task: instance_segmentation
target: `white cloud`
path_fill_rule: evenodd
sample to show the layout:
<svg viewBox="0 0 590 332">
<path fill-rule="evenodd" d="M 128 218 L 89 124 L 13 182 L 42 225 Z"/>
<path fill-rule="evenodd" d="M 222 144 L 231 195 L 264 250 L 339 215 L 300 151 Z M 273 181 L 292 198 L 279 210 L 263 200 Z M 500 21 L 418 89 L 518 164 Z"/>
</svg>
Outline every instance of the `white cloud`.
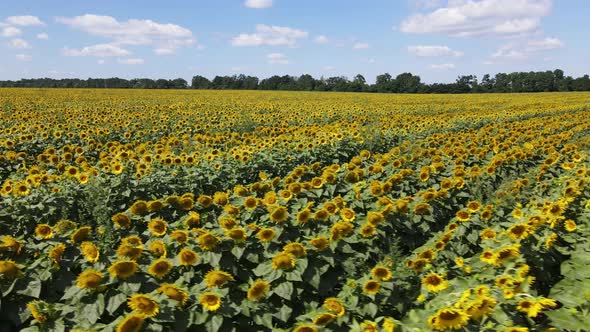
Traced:
<svg viewBox="0 0 590 332">
<path fill-rule="evenodd" d="M 32 56 L 27 54 L 18 54 L 15 56 L 17 60 L 24 61 L 30 61 L 32 60 Z"/>
<path fill-rule="evenodd" d="M 7 27 L 2 28 L 0 35 L 4 37 L 13 37 L 21 34 L 23 32 L 19 29 L 11 26 L 7 26 Z"/>
<path fill-rule="evenodd" d="M 101 65 L 106 63 L 107 62 L 103 59 L 99 59 L 98 61 L 97 59 L 97 64 Z"/>
<path fill-rule="evenodd" d="M 331 71 L 335 69 L 335 68 L 336 67 L 332 66 L 327 65 L 329 66 L 324 66 L 323 69 L 325 71 Z"/>
<path fill-rule="evenodd" d="M 551 0 L 449 0 L 446 7 L 439 8 L 427 14 L 417 14 L 409 17 L 400 24 L 400 31 L 407 33 L 425 34 L 432 33 L 463 37 L 491 34 L 498 35 L 510 35 L 530 33 L 539 29 L 541 18 L 548 15 L 551 9 Z"/>
<path fill-rule="evenodd" d="M 17 38 L 10 40 L 10 45 L 12 48 L 19 49 L 27 49 L 31 48 L 30 44 L 26 41 L 22 39 L 18 38 Z"/>
<path fill-rule="evenodd" d="M 256 27 L 256 32 L 252 34 L 241 34 L 233 38 L 231 42 L 233 46 L 259 46 L 263 45 L 276 46 L 284 45 L 294 47 L 299 39 L 307 38 L 308 32 L 302 30 L 279 26 L 269 26 L 262 24 L 258 24 Z"/>
<path fill-rule="evenodd" d="M 46 40 L 50 39 L 49 38 L 49 35 L 46 33 L 40 33 L 35 36 L 39 39 Z"/>
<path fill-rule="evenodd" d="M 158 54 L 174 52 L 180 48 L 192 45 L 196 40 L 193 36 L 191 30 L 175 24 L 168 23 L 162 24 L 151 20 L 139 19 L 131 19 L 121 22 L 110 16 L 105 16 L 87 14 L 71 18 L 59 17 L 57 21 L 64 24 L 92 35 L 104 37 L 113 39 L 110 44 L 117 45 L 144 45 L 151 46 L 158 50 Z"/>
<path fill-rule="evenodd" d="M 565 44 L 557 38 L 548 37 L 541 40 L 533 40 L 523 43 L 516 43 L 514 42 L 503 45 L 497 51 L 491 55 L 492 58 L 497 60 L 516 61 L 520 61 L 528 59 L 534 54 L 541 52 L 562 48 Z"/>
<path fill-rule="evenodd" d="M 66 47 L 64 48 L 62 53 L 66 56 L 88 56 L 103 57 L 122 56 L 126 56 L 132 53 L 116 45 L 108 44 L 98 44 L 96 45 L 88 46 L 81 49 L 70 48 Z"/>
<path fill-rule="evenodd" d="M 329 39 L 324 35 L 318 35 L 314 40 L 315 43 L 320 44 L 325 44 L 329 42 Z"/>
<path fill-rule="evenodd" d="M 451 57 L 459 57 L 463 56 L 464 52 L 456 51 L 451 49 L 447 46 L 431 46 L 420 45 L 416 46 L 409 46 L 407 49 L 408 51 L 416 56 L 421 57 L 442 57 L 446 56 Z"/>
<path fill-rule="evenodd" d="M 273 3 L 273 0 L 246 0 L 244 3 L 245 6 L 249 8 L 260 9 L 268 8 L 272 7 Z"/>
<path fill-rule="evenodd" d="M 6 19 L 6 22 L 13 25 L 24 26 L 33 26 L 46 25 L 39 18 L 35 16 L 26 15 L 24 16 L 11 16 Z"/>
<path fill-rule="evenodd" d="M 289 60 L 288 60 L 286 55 L 281 53 L 269 53 L 271 54 L 267 54 L 266 58 L 268 59 L 268 63 L 271 64 L 285 64 L 283 65 L 289 64 Z"/>
<path fill-rule="evenodd" d="M 431 69 L 438 70 L 447 70 L 454 69 L 455 67 L 455 65 L 451 63 L 445 63 L 441 64 L 432 64 L 428 67 Z"/>
<path fill-rule="evenodd" d="M 128 58 L 124 59 L 117 59 L 117 62 L 121 64 L 130 65 L 138 65 L 143 64 L 145 63 L 144 59 L 140 58 Z"/>
<path fill-rule="evenodd" d="M 353 45 L 353 49 L 357 50 L 360 49 L 368 49 L 370 44 L 362 42 L 357 42 Z"/>
</svg>

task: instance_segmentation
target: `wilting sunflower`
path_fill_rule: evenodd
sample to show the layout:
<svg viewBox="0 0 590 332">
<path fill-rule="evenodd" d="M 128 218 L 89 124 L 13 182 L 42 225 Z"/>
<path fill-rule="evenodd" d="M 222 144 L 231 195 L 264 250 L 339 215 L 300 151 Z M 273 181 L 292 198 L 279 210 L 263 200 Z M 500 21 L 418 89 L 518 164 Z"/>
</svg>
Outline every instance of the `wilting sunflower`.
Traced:
<svg viewBox="0 0 590 332">
<path fill-rule="evenodd" d="M 374 295 L 378 293 L 380 289 L 381 285 L 379 281 L 373 280 L 369 280 L 365 282 L 363 286 L 363 292 L 366 294 L 370 295 Z"/>
<path fill-rule="evenodd" d="M 76 229 L 77 225 L 76 223 L 70 220 L 66 219 L 61 219 L 55 224 L 54 229 L 54 230 L 57 234 L 62 235 L 70 231 L 72 231 Z"/>
<path fill-rule="evenodd" d="M 288 253 L 284 252 L 279 252 L 273 257 L 272 262 L 272 267 L 273 269 L 292 270 L 295 266 L 295 261 L 292 255 Z"/>
<path fill-rule="evenodd" d="M 390 270 L 386 267 L 381 265 L 376 265 L 371 271 L 372 276 L 376 279 L 383 281 L 387 281 L 391 279 L 392 278 L 392 274 Z"/>
<path fill-rule="evenodd" d="M 39 300 L 35 300 L 30 302 L 26 305 L 34 319 L 40 322 L 46 322 L 49 318 L 47 312 L 49 308 L 48 307 L 48 303 L 44 301 Z"/>
<path fill-rule="evenodd" d="M 178 254 L 178 259 L 180 264 L 186 266 L 191 266 L 196 264 L 199 258 L 199 256 L 196 252 L 192 250 L 187 248 L 183 248 Z"/>
<path fill-rule="evenodd" d="M 35 233 L 39 238 L 44 239 L 48 239 L 52 237 L 53 235 L 52 227 L 47 224 L 38 224 L 35 229 Z"/>
<path fill-rule="evenodd" d="M 54 263 L 58 264 L 60 261 L 62 256 L 65 251 L 66 247 L 64 243 L 59 243 L 49 250 L 49 256 L 53 261 Z"/>
<path fill-rule="evenodd" d="M 269 242 L 273 240 L 276 234 L 276 232 L 271 228 L 263 228 L 257 232 L 257 236 L 261 242 Z"/>
<path fill-rule="evenodd" d="M 329 245 L 329 240 L 325 237 L 322 236 L 311 239 L 309 242 L 317 251 L 322 251 L 326 249 Z"/>
<path fill-rule="evenodd" d="M 126 279 L 135 274 L 138 268 L 138 264 L 132 260 L 120 260 L 113 263 L 108 269 L 111 276 L 121 279 Z"/>
<path fill-rule="evenodd" d="M 422 285 L 430 292 L 436 293 L 441 291 L 445 289 L 449 286 L 448 281 L 444 279 L 444 277 L 436 273 L 431 273 L 427 275 L 422 279 Z"/>
<path fill-rule="evenodd" d="M 186 303 L 188 299 L 188 293 L 177 286 L 173 284 L 165 283 L 164 283 L 156 290 L 157 292 L 165 294 L 168 298 L 172 299 L 178 302 L 180 306 L 184 306 Z"/>
<path fill-rule="evenodd" d="M 92 269 L 87 269 L 79 274 L 76 281 L 76 285 L 80 288 L 87 289 L 93 289 L 98 288 L 104 277 L 102 273 L 96 270 Z"/>
<path fill-rule="evenodd" d="M 216 247 L 219 242 L 219 238 L 212 234 L 208 232 L 204 232 L 197 238 L 199 245 L 202 250 L 212 250 Z"/>
<path fill-rule="evenodd" d="M 301 257 L 306 256 L 307 253 L 305 248 L 301 243 L 297 242 L 292 242 L 294 243 L 289 243 L 284 246 L 283 247 L 283 251 L 292 255 L 297 258 Z"/>
<path fill-rule="evenodd" d="M 345 313 L 345 308 L 341 301 L 337 298 L 332 297 L 324 300 L 323 305 L 323 307 L 332 313 L 337 315 L 339 317 L 343 316 Z"/>
<path fill-rule="evenodd" d="M 188 228 L 195 228 L 199 227 L 200 221 L 200 214 L 194 211 L 190 211 L 186 219 L 185 218 L 185 223 Z"/>
<path fill-rule="evenodd" d="M 323 313 L 316 315 L 313 320 L 313 323 L 318 326 L 325 326 L 329 324 L 334 321 L 337 317 L 337 316 L 331 313 Z"/>
<path fill-rule="evenodd" d="M 234 280 L 233 276 L 229 273 L 223 271 L 217 270 L 210 270 L 205 276 L 205 281 L 207 285 L 208 288 L 221 287 L 223 287 L 227 282 L 232 281 Z"/>
<path fill-rule="evenodd" d="M 131 295 L 127 302 L 129 308 L 133 310 L 137 313 L 145 317 L 152 317 L 156 316 L 159 311 L 159 307 L 157 302 L 148 295 L 144 294 L 135 294 Z"/>
<path fill-rule="evenodd" d="M 156 219 L 152 219 L 148 224 L 148 228 L 150 232 L 152 235 L 160 237 L 165 235 L 167 231 L 167 223 L 162 219 L 158 218 Z"/>
<path fill-rule="evenodd" d="M 162 278 L 169 273 L 173 266 L 171 262 L 168 259 L 164 258 L 160 258 L 156 260 L 149 266 L 148 273 L 153 276 L 157 278 Z"/>
<path fill-rule="evenodd" d="M 211 292 L 207 292 L 200 295 L 199 300 L 200 304 L 202 305 L 204 309 L 210 311 L 214 311 L 218 310 L 221 305 L 222 302 L 220 297 L 216 294 Z"/>
<path fill-rule="evenodd" d="M 247 296 L 248 300 L 253 301 L 257 301 L 265 297 L 268 292 L 270 288 L 270 284 L 267 282 L 263 280 L 259 279 L 254 282 L 250 287 L 247 292 Z"/>
<path fill-rule="evenodd" d="M 437 311 L 435 315 L 429 317 L 428 322 L 430 326 L 437 330 L 459 329 L 467 324 L 469 320 L 469 315 L 462 310 L 454 308 L 444 308 Z"/>
<path fill-rule="evenodd" d="M 71 240 L 74 244 L 75 243 L 81 242 L 87 239 L 92 230 L 93 229 L 89 226 L 84 226 L 77 229 L 71 236 Z"/>
<path fill-rule="evenodd" d="M 125 316 L 123 319 L 117 326 L 116 332 L 139 332 L 141 329 L 145 319 L 143 315 L 133 313 Z"/>
<path fill-rule="evenodd" d="M 0 276 L 9 280 L 15 279 L 16 278 L 23 274 L 22 273 L 19 268 L 14 261 L 8 260 L 0 260 Z"/>
</svg>

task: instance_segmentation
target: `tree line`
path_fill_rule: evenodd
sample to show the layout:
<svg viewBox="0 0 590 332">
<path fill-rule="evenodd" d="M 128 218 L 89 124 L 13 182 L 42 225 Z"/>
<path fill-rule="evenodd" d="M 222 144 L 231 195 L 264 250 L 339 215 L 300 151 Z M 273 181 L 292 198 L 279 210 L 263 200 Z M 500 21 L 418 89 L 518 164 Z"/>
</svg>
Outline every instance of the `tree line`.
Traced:
<svg viewBox="0 0 590 332">
<path fill-rule="evenodd" d="M 314 91 L 369 92 L 392 93 L 488 93 L 574 91 L 590 91 L 590 77 L 586 75 L 576 78 L 565 76 L 563 70 L 557 69 L 552 71 L 499 73 L 494 76 L 486 74 L 479 81 L 476 75 L 465 75 L 459 76 L 454 83 L 436 83 L 428 84 L 421 82 L 421 77 L 410 73 L 403 73 L 394 77 L 388 73 L 378 75 L 374 84 L 368 84 L 363 75 L 358 74 L 351 80 L 345 76 L 323 77 L 317 79 L 308 74 L 298 76 L 282 75 L 275 75 L 261 80 L 257 77 L 242 74 L 229 76 L 215 76 L 212 80 L 200 75 L 193 76 L 190 86 L 185 79 L 179 78 L 170 80 L 142 78 L 129 80 L 120 78 L 59 79 L 44 78 L 34 79 L 23 79 L 16 81 L 0 81 L 0 87 L 63 88 L 117 88 L 140 89 L 184 89 L 241 90 L 269 90 Z"/>
</svg>

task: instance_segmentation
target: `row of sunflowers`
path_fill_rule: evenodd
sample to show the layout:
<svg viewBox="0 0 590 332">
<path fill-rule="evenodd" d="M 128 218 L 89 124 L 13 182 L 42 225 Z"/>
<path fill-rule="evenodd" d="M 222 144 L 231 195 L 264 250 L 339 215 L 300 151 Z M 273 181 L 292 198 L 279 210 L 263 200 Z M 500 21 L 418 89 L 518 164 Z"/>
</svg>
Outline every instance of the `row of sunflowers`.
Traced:
<svg viewBox="0 0 590 332">
<path fill-rule="evenodd" d="M 396 96 L 344 94 L 162 91 L 150 96 L 136 91 L 0 90 L 3 107 L 1 142 L 0 260 L 1 324 L 26 331 L 76 330 L 81 331 L 232 331 L 398 331 L 459 330 L 478 331 L 585 330 L 590 294 L 581 292 L 588 283 L 587 246 L 589 203 L 587 94 L 567 94 L 463 96 Z"/>
</svg>

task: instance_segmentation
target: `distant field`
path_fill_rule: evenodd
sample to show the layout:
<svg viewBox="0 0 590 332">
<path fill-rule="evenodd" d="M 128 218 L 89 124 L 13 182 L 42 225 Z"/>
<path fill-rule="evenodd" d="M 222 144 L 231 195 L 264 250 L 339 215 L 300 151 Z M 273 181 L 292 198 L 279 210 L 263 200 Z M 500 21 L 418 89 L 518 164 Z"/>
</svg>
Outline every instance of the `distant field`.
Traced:
<svg viewBox="0 0 590 332">
<path fill-rule="evenodd" d="M 590 315 L 590 164 L 590 93 L 415 95 L 251 91 L 0 89 L 0 328 L 11 326 L 14 330 L 179 331 L 411 331 L 434 330 L 505 331 L 586 330 Z"/>
</svg>

